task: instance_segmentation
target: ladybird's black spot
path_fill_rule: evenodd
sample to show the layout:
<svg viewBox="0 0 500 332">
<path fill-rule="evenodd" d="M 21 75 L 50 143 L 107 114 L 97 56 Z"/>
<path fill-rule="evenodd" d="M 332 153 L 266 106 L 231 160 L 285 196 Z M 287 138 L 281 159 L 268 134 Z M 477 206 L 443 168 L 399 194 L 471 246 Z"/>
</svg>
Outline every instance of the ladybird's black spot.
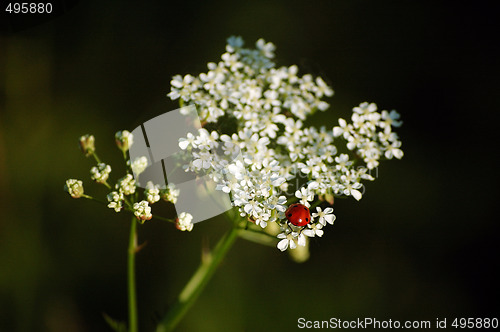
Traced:
<svg viewBox="0 0 500 332">
<path fill-rule="evenodd" d="M 304 209 L 305 210 L 307 211 L 307 208 L 305 206 Z"/>
<path fill-rule="evenodd" d="M 293 215 L 290 213 L 289 212 L 288 217 L 291 217 Z"/>
<path fill-rule="evenodd" d="M 309 218 L 306 218 L 307 223 L 309 220 Z"/>
</svg>

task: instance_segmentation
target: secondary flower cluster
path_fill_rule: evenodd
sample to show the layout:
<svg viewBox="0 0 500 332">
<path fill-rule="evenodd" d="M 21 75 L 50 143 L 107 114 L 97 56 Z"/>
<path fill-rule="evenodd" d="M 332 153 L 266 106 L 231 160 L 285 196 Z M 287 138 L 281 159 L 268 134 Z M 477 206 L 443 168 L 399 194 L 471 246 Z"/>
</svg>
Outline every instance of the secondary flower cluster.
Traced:
<svg viewBox="0 0 500 332">
<path fill-rule="evenodd" d="M 233 206 L 238 208 L 241 216 L 266 229 L 271 222 L 279 226 L 278 247 L 281 251 L 307 245 L 307 237 L 323 236 L 323 227 L 334 222 L 335 218 L 332 207 L 321 208 L 317 205 L 327 202 L 333 204 L 333 196 L 352 196 L 358 200 L 362 198 L 362 180 L 374 180 L 369 171 L 376 167 L 382 156 L 402 158 L 401 143 L 392 128 L 401 124 L 395 111 L 378 113 L 375 104 L 363 103 L 353 109 L 352 125 L 340 118 L 340 126 L 330 129 L 304 126 L 303 120 L 317 110 L 325 111 L 330 106 L 323 98 L 333 96 L 333 91 L 321 77 L 314 77 L 308 74 L 299 76 L 297 66 L 275 68 L 273 61 L 275 46 L 262 40 L 257 41 L 255 49 L 245 49 L 241 37 L 231 37 L 219 63 L 208 63 L 208 72 L 197 75 L 175 76 L 171 82 L 172 88 L 168 96 L 172 99 L 179 99 L 181 105 L 188 103 L 196 105 L 204 126 L 196 136 L 191 134 L 179 139 L 180 148 L 191 152 L 193 160 L 185 167 L 186 171 L 208 173 L 217 184 L 217 189 L 231 194 Z M 296 227 L 287 220 L 284 213 L 288 205 L 298 201 L 312 210 L 312 220 L 305 227 Z M 354 154 L 339 153 L 334 141 L 340 135 L 347 143 L 347 148 Z"/>
<path fill-rule="evenodd" d="M 370 104 L 365 102 L 354 108 L 353 113 L 351 117 L 352 123 L 348 124 L 343 118 L 339 119 L 339 126 L 333 128 L 334 137 L 342 136 L 348 141 L 347 146 L 348 150 L 355 150 L 358 155 L 362 157 L 368 168 L 372 169 L 378 166 L 380 158 L 384 156 L 388 159 L 395 157 L 400 160 L 403 156 L 403 152 L 400 148 L 402 144 L 395 132 L 392 132 L 392 127 L 397 127 L 401 126 L 402 122 L 398 120 L 400 116 L 395 110 L 389 112 L 385 110 L 378 114 L 376 104 L 372 103 Z"/>
<path fill-rule="evenodd" d="M 101 162 L 100 161 L 95 151 L 95 140 L 93 135 L 85 135 L 80 138 L 80 147 L 86 156 L 93 156 L 98 164 L 90 170 L 92 180 L 105 186 L 113 190 L 106 197 L 108 202 L 107 206 L 117 212 L 119 212 L 125 209 L 133 213 L 139 222 L 143 223 L 153 217 L 150 205 L 157 202 L 161 199 L 175 204 L 179 195 L 179 191 L 172 183 L 162 189 L 159 185 L 148 182 L 144 191 L 144 200 L 138 201 L 137 184 L 131 172 L 133 170 L 138 174 L 144 171 L 147 166 L 147 161 L 146 157 L 138 158 L 133 162 L 127 161 L 128 170 L 126 175 L 116 181 L 116 185 L 112 186 L 107 182 L 111 172 L 111 166 Z M 78 198 L 82 197 L 97 200 L 94 198 L 84 194 L 83 181 L 74 179 L 67 179 L 65 186 L 65 190 L 74 198 Z M 116 133 L 115 140 L 118 147 L 125 155 L 133 143 L 133 135 L 129 132 L 125 130 Z M 193 227 L 192 220 L 192 215 L 183 211 L 175 221 L 178 229 L 191 231 Z"/>
<path fill-rule="evenodd" d="M 333 90 L 319 77 L 315 78 L 311 75 L 298 76 L 298 66 L 276 68 L 271 60 L 274 56 L 274 45 L 261 39 L 256 44 L 256 49 L 244 49 L 242 38 L 234 37 L 229 39 L 226 48 L 227 52 L 223 54 L 219 63 L 208 63 L 208 73 L 202 73 L 196 77 L 189 75 L 183 77 L 179 75 L 175 76 L 171 82 L 172 88 L 168 96 L 172 99 L 181 99 L 183 103 L 194 103 L 199 111 L 202 121 L 216 122 L 218 118 L 224 115 L 234 115 L 244 127 L 251 129 L 256 132 L 264 132 L 267 137 L 275 138 L 278 128 L 276 124 L 285 120 L 283 114 L 288 112 L 303 120 L 317 109 L 326 110 L 329 105 L 320 99 L 326 96 L 333 96 Z"/>
</svg>

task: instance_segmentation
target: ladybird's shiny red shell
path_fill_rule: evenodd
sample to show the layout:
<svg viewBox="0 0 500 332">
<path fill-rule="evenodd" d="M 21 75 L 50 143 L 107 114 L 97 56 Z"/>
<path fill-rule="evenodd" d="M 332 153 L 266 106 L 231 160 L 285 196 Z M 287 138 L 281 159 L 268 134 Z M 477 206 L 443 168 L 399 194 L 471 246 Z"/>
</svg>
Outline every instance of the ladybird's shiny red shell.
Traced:
<svg viewBox="0 0 500 332">
<path fill-rule="evenodd" d="M 285 212 L 286 217 L 290 223 L 291 223 L 296 226 L 304 226 L 308 224 L 311 220 L 310 213 L 309 209 L 304 205 L 302 204 L 296 203 L 291 205 L 290 205 L 286 211 Z"/>
</svg>

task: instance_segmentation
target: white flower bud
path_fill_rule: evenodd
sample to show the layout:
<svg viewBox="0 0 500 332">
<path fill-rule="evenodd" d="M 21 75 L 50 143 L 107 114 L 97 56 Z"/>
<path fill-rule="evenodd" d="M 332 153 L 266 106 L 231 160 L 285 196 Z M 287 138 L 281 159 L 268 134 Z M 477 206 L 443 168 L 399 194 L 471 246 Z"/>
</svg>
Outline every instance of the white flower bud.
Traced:
<svg viewBox="0 0 500 332">
<path fill-rule="evenodd" d="M 75 198 L 79 198 L 83 196 L 84 192 L 83 183 L 81 180 L 72 179 L 68 179 L 64 187 L 65 191 L 69 193 L 71 197 Z"/>
<path fill-rule="evenodd" d="M 84 135 L 79 138 L 79 145 L 82 151 L 85 155 L 87 157 L 91 155 L 95 152 L 95 139 L 93 135 Z"/>
<path fill-rule="evenodd" d="M 120 131 L 115 134 L 115 141 L 119 149 L 123 151 L 124 152 L 128 151 L 130 147 L 133 143 L 133 136 L 129 131 L 125 130 L 124 131 Z"/>
</svg>

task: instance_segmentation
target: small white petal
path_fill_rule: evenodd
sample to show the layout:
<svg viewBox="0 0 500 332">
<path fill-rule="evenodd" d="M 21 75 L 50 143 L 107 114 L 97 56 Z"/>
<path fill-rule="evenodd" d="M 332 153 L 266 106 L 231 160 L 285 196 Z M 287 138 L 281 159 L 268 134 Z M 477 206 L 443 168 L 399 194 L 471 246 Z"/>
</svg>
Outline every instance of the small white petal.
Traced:
<svg viewBox="0 0 500 332">
<path fill-rule="evenodd" d="M 401 159 L 402 158 L 404 154 L 402 150 L 398 149 L 394 149 L 393 152 L 394 156 L 398 159 Z"/>
<path fill-rule="evenodd" d="M 179 141 L 179 147 L 183 150 L 184 150 L 188 147 L 189 143 L 189 141 L 187 140 L 182 140 L 184 141 Z"/>
<path fill-rule="evenodd" d="M 355 199 L 359 201 L 362 197 L 361 191 L 360 193 L 358 190 L 353 189 L 352 191 L 351 189 L 351 194 Z"/>
<path fill-rule="evenodd" d="M 309 237 L 314 237 L 315 235 L 315 234 L 314 230 L 310 229 L 306 229 L 302 231 L 302 233 Z"/>
<path fill-rule="evenodd" d="M 290 242 L 286 239 L 284 239 L 280 241 L 279 242 L 277 245 L 278 249 L 282 250 L 280 251 L 285 251 L 288 247 L 288 242 Z"/>
<path fill-rule="evenodd" d="M 336 216 L 332 214 L 330 215 L 326 215 L 324 218 L 328 223 L 333 225 L 334 222 L 336 218 Z"/>
<path fill-rule="evenodd" d="M 271 183 L 274 186 L 279 186 L 285 182 L 286 180 L 285 178 L 281 177 L 278 178 Z"/>
<path fill-rule="evenodd" d="M 319 183 L 315 181 L 313 181 L 308 184 L 308 189 L 311 190 L 315 190 L 319 188 Z"/>
<path fill-rule="evenodd" d="M 201 168 L 203 163 L 201 159 L 197 159 L 193 161 L 193 166 L 199 169 L 200 168 Z"/>
<path fill-rule="evenodd" d="M 301 233 L 298 238 L 298 245 L 303 246 L 307 245 L 306 244 L 306 236 L 305 238 L 304 234 Z"/>
</svg>

